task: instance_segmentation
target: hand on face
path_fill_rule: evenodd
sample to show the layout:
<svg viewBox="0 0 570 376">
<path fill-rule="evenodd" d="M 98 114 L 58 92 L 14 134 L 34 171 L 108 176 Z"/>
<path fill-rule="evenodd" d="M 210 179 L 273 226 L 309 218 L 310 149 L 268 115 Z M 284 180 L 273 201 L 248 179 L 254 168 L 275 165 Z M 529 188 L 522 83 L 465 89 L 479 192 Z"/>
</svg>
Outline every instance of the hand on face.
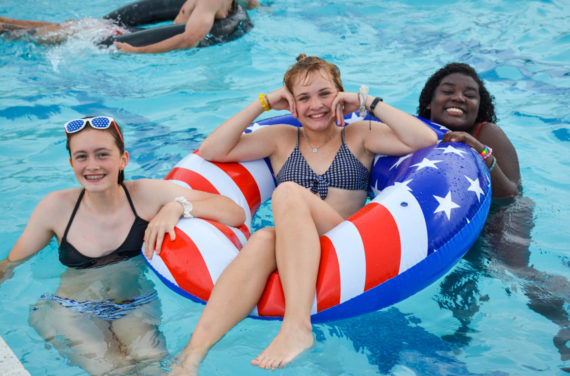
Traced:
<svg viewBox="0 0 570 376">
<path fill-rule="evenodd" d="M 295 118 L 297 118 L 296 106 L 294 98 L 291 92 L 285 86 L 277 90 L 268 94 L 267 98 L 272 109 L 277 110 L 286 110 L 290 111 Z"/>
<path fill-rule="evenodd" d="M 358 110 L 360 107 L 360 99 L 358 93 L 342 92 L 339 91 L 332 104 L 332 109 L 334 110 L 337 124 L 339 126 L 345 126 L 344 115 Z"/>
</svg>

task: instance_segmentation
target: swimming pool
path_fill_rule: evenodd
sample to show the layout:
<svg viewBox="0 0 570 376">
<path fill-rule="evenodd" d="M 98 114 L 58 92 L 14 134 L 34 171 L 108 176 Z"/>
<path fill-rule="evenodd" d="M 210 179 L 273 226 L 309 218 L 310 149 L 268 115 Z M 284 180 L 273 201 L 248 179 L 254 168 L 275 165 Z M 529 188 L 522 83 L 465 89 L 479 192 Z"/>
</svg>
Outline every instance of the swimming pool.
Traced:
<svg viewBox="0 0 570 376">
<path fill-rule="evenodd" d="M 243 38 L 225 45 L 158 55 L 128 55 L 96 50 L 86 39 L 76 39 L 59 46 L 43 47 L 28 43 L 0 40 L 0 63 L 3 84 L 0 88 L 0 211 L 1 259 L 5 258 L 38 201 L 48 192 L 77 185 L 68 166 L 62 123 L 77 116 L 100 113 L 111 114 L 124 126 L 127 148 L 132 154 L 126 177 L 162 177 L 184 156 L 196 148 L 205 135 L 259 94 L 279 87 L 285 70 L 300 52 L 327 57 L 341 68 L 345 89 L 355 91 L 365 82 L 373 94 L 409 112 L 415 112 L 420 90 L 429 75 L 449 61 L 465 61 L 479 70 L 495 100 L 500 123 L 518 150 L 525 194 L 535 202 L 529 263 L 537 270 L 553 275 L 570 276 L 570 238 L 564 225 L 570 218 L 570 174 L 570 30 L 568 26 L 570 3 L 562 1 L 396 1 L 378 4 L 377 0 L 311 2 L 292 0 L 263 2 L 268 5 L 250 13 L 256 27 Z M 551 320 L 551 306 L 529 308 L 528 286 L 568 295 L 568 291 L 556 291 L 556 279 L 543 275 L 543 281 L 529 282 L 512 271 L 483 242 L 446 277 L 411 298 L 388 309 L 357 318 L 315 326 L 316 346 L 278 374 L 287 375 L 562 375 L 561 367 L 570 367 L 570 360 L 563 360 L 552 340 L 561 327 Z M 64 267 L 58 263 L 55 243 L 15 270 L 14 278 L 0 285 L 0 333 L 32 375 L 83 375 L 81 369 L 71 366 L 28 325 L 28 311 L 43 292 L 54 292 Z M 264 371 L 251 367 L 248 362 L 264 348 L 277 331 L 280 323 L 246 319 L 213 348 L 203 365 L 204 375 L 262 375 Z M 87 4 L 70 0 L 36 0 L 25 2 L 6 0 L 0 8 L 0 16 L 58 21 L 70 18 L 102 15 L 127 1 L 95 0 Z M 151 271 L 145 273 L 155 283 L 162 306 L 162 326 L 169 352 L 174 355 L 183 348 L 204 306 L 180 298 L 161 284 Z M 568 314 L 567 300 L 561 308 Z"/>
</svg>

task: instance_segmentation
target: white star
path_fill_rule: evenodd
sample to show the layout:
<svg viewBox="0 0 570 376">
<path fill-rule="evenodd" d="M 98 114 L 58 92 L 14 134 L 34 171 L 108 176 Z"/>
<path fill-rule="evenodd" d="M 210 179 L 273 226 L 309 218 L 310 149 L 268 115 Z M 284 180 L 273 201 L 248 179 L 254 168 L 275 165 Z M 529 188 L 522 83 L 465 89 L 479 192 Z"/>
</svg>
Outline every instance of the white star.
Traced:
<svg viewBox="0 0 570 376">
<path fill-rule="evenodd" d="M 403 182 L 395 182 L 394 185 L 396 187 L 403 187 L 401 188 L 408 190 L 406 191 L 411 191 L 411 188 L 409 187 L 409 183 L 412 182 L 412 179 L 410 179 Z"/>
<path fill-rule="evenodd" d="M 470 191 L 474 192 L 477 196 L 478 201 L 480 201 L 480 196 L 484 193 L 477 178 L 473 180 L 471 179 L 467 176 L 464 177 L 469 181 L 470 185 L 467 189 L 469 191 Z"/>
<path fill-rule="evenodd" d="M 434 212 L 434 214 L 440 212 L 445 212 L 448 219 L 449 221 L 451 213 L 451 210 L 455 208 L 459 208 L 460 206 L 453 202 L 451 198 L 451 192 L 449 191 L 447 195 L 445 197 L 441 197 L 434 195 L 434 198 L 438 201 L 439 205 L 438 206 Z"/>
<path fill-rule="evenodd" d="M 348 119 L 345 119 L 345 122 L 348 124 L 350 124 L 354 122 L 363 120 L 364 118 L 361 117 L 355 114 L 357 113 L 354 112 L 350 115 L 352 116 Z"/>
<path fill-rule="evenodd" d="M 437 148 L 444 150 L 443 153 L 444 154 L 452 153 L 461 156 L 467 152 L 458 149 L 450 145 L 446 146 L 448 147 L 442 148 Z"/>
<path fill-rule="evenodd" d="M 397 162 L 393 165 L 391 166 L 389 170 L 399 167 L 399 166 L 402 162 L 410 157 L 411 157 L 412 154 L 408 154 L 399 158 Z"/>
<path fill-rule="evenodd" d="M 251 130 L 249 131 L 253 132 L 265 126 L 261 126 L 258 122 L 256 122 L 254 123 L 247 128 L 246 130 Z"/>
<path fill-rule="evenodd" d="M 378 196 L 378 195 L 382 190 L 381 191 L 378 187 L 378 180 L 377 180 L 375 185 L 371 188 L 374 194 L 374 197 Z"/>
<path fill-rule="evenodd" d="M 421 162 L 416 164 L 412 165 L 412 167 L 417 167 L 417 169 L 418 171 L 424 168 L 428 168 L 427 167 L 438 169 L 438 168 L 435 164 L 443 161 L 439 160 L 429 160 L 428 158 L 424 158 Z"/>
</svg>

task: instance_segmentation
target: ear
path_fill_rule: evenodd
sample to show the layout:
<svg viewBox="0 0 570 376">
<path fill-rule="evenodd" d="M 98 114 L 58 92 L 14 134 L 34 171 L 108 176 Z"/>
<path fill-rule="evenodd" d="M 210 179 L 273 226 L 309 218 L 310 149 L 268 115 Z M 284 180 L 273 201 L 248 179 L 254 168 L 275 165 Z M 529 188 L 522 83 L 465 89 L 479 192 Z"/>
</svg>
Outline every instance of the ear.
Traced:
<svg viewBox="0 0 570 376">
<path fill-rule="evenodd" d="M 125 169 L 128 163 L 129 159 L 129 155 L 128 151 L 125 150 L 125 151 L 121 157 L 121 168 L 119 169 L 123 170 Z"/>
<path fill-rule="evenodd" d="M 71 156 L 69 159 L 69 163 L 72 168 L 73 168 L 73 164 Z"/>
<path fill-rule="evenodd" d="M 431 104 L 428 104 L 426 107 L 426 109 L 431 111 Z"/>
</svg>

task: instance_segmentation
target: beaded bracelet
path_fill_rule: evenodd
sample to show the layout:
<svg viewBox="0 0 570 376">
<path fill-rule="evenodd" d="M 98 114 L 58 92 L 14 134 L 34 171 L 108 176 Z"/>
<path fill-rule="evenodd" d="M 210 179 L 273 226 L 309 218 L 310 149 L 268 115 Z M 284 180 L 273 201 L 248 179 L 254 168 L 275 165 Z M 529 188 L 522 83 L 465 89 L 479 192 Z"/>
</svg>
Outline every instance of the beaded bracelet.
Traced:
<svg viewBox="0 0 570 376">
<path fill-rule="evenodd" d="M 490 172 L 495 168 L 497 161 L 496 157 L 493 157 L 493 161 L 490 167 L 489 168 L 489 172 Z"/>
<path fill-rule="evenodd" d="M 483 160 L 485 160 L 492 155 L 493 151 L 492 148 L 485 145 L 484 144 L 484 149 L 481 151 L 480 156 L 481 156 Z"/>
<path fill-rule="evenodd" d="M 271 107 L 267 98 L 265 94 L 261 93 L 259 95 L 259 100 L 265 112 L 266 111 L 270 111 L 271 109 Z"/>
</svg>

